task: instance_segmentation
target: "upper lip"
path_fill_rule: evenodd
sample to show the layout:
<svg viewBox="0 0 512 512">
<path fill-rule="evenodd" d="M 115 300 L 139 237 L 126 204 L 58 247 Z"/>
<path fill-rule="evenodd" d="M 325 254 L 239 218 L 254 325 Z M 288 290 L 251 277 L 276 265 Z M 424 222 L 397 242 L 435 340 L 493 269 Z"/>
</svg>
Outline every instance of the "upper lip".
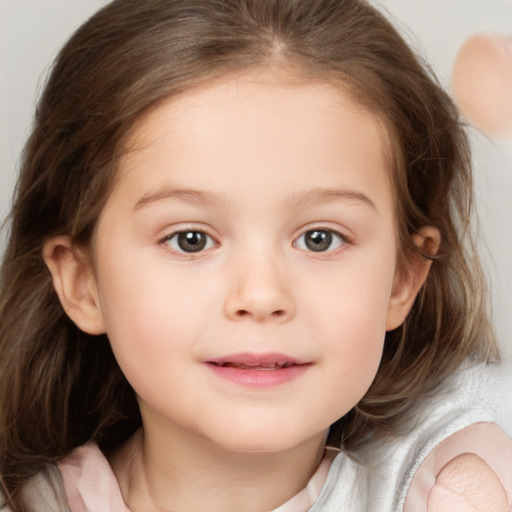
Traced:
<svg viewBox="0 0 512 512">
<path fill-rule="evenodd" d="M 252 353 L 239 353 L 206 360 L 206 363 L 214 364 L 218 366 L 233 365 L 241 365 L 249 367 L 274 366 L 278 366 L 282 367 L 308 364 L 310 363 L 284 354 L 276 353 L 266 353 L 262 354 Z"/>
</svg>

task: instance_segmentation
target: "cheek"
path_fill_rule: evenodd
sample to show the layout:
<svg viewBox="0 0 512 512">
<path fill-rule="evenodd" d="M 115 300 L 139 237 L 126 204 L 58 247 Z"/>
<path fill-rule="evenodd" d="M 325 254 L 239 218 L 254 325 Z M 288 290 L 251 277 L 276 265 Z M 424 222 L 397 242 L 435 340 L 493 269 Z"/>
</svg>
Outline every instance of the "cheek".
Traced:
<svg viewBox="0 0 512 512">
<path fill-rule="evenodd" d="M 100 277 L 101 284 L 100 297 L 108 337 L 117 360 L 127 377 L 135 388 L 139 373 L 143 374 L 163 361 L 170 364 L 183 353 L 191 351 L 201 335 L 201 324 L 198 317 L 198 311 L 204 315 L 209 310 L 204 303 L 204 294 L 199 293 L 197 286 L 183 286 L 182 282 L 154 264 L 150 265 L 135 261 L 123 265 L 123 261 L 117 258 L 114 265 L 106 265 Z"/>
<path fill-rule="evenodd" d="M 332 423 L 346 414 L 363 398 L 374 380 L 378 370 L 381 359 L 385 335 L 382 330 L 370 329 L 361 325 L 359 329 L 341 335 L 339 342 L 330 352 L 331 364 L 328 374 L 330 378 L 326 385 L 331 391 L 327 397 L 327 402 L 324 407 L 324 411 L 329 411 L 328 422 Z"/>
<path fill-rule="evenodd" d="M 377 372 L 381 359 L 385 335 L 385 319 L 381 312 L 370 307 L 364 308 L 351 307 L 346 309 L 346 314 L 338 314 L 337 321 L 333 322 L 330 331 L 324 339 L 330 339 L 329 346 L 325 347 L 324 353 L 333 364 L 332 369 L 338 384 L 347 395 L 351 396 L 354 404 L 361 398 L 371 384 Z M 377 322 L 375 316 L 381 317 Z"/>
<path fill-rule="evenodd" d="M 374 262 L 372 257 L 365 261 L 357 255 L 353 258 L 356 262 L 331 273 L 327 278 L 315 281 L 314 294 L 309 294 L 309 301 L 303 308 L 316 313 L 311 317 L 316 324 L 315 328 L 324 330 L 327 339 L 353 340 L 346 346 L 363 347 L 375 340 L 382 340 L 386 330 L 386 319 L 390 302 L 393 286 L 395 262 L 394 253 L 390 251 L 389 258 L 382 254 Z"/>
<path fill-rule="evenodd" d="M 106 260 L 98 280 L 102 285 L 100 292 L 101 305 L 106 317 L 108 330 L 112 332 L 121 332 L 131 338 L 135 331 L 140 336 L 147 333 L 163 331 L 170 326 L 177 330 L 188 329 L 187 324 L 194 325 L 193 316 L 195 311 L 202 308 L 205 295 L 202 291 L 202 281 L 190 279 L 184 271 L 170 267 L 163 256 L 156 258 L 153 250 L 141 251 L 125 251 L 131 255 L 128 259 L 116 254 Z"/>
<path fill-rule="evenodd" d="M 317 289 L 316 301 L 312 299 L 307 307 L 316 313 L 311 317 L 310 331 L 319 333 L 318 339 L 323 355 L 323 363 L 327 369 L 325 387 L 332 390 L 329 398 L 331 407 L 339 413 L 337 417 L 342 416 L 362 398 L 375 378 L 380 363 L 386 332 L 386 320 L 393 279 L 394 259 L 390 258 L 388 265 L 384 264 L 373 271 L 371 266 L 365 266 L 365 272 L 356 272 L 352 266 L 351 271 Z M 326 298 L 321 303 L 318 299 L 321 295 Z M 388 271 L 381 271 L 384 266 Z"/>
</svg>

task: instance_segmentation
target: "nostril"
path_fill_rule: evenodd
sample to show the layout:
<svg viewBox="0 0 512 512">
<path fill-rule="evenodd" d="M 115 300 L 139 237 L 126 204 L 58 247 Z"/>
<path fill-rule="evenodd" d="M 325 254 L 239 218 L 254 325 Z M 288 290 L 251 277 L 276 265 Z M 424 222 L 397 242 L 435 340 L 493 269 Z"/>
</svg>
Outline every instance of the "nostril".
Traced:
<svg viewBox="0 0 512 512">
<path fill-rule="evenodd" d="M 249 316 L 257 318 L 271 317 L 276 318 L 281 318 L 286 316 L 286 311 L 283 309 L 272 311 L 266 313 L 251 312 L 250 310 L 240 309 L 236 311 L 236 318 L 243 318 Z"/>
</svg>

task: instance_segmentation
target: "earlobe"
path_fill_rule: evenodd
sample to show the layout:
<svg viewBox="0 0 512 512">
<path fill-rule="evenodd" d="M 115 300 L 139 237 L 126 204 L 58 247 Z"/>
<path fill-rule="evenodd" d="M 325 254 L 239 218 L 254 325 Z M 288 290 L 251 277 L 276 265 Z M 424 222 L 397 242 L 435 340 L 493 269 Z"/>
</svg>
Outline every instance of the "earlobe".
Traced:
<svg viewBox="0 0 512 512">
<path fill-rule="evenodd" d="M 63 308 L 72 321 L 83 331 L 94 335 L 103 334 L 105 330 L 103 317 L 100 305 L 94 277 L 91 266 L 84 252 L 73 246 L 69 236 L 58 236 L 46 241 L 43 248 L 43 258 L 52 275 L 54 287 L 58 295 Z"/>
<path fill-rule="evenodd" d="M 416 298 L 427 278 L 433 260 L 425 255 L 433 257 L 437 254 L 440 243 L 440 234 L 439 230 L 431 226 L 425 226 L 412 235 L 412 241 L 417 249 L 408 256 L 405 268 L 397 270 L 393 284 L 392 293 L 389 304 L 386 322 L 386 330 L 389 331 L 399 327 L 404 321 L 413 305 Z"/>
</svg>

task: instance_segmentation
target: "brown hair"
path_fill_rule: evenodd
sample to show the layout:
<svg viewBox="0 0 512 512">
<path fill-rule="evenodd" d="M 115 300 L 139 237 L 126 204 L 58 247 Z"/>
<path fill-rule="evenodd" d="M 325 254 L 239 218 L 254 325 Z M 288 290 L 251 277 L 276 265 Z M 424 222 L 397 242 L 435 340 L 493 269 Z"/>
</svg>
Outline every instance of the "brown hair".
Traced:
<svg viewBox="0 0 512 512">
<path fill-rule="evenodd" d="M 361 402 L 332 429 L 351 450 L 384 433 L 395 433 L 421 396 L 429 394 L 469 357 L 482 361 L 498 355 L 489 332 L 483 300 L 481 270 L 472 243 L 470 229 L 472 191 L 469 146 L 453 104 L 387 20 L 362 0 L 116 0 L 99 11 L 77 31 L 59 54 L 37 108 L 32 134 L 26 145 L 11 215 L 10 235 L 0 278 L 0 478 L 14 509 L 24 510 L 18 491 L 25 480 L 48 462 L 54 462 L 92 438 L 106 451 L 113 450 L 141 425 L 134 394 L 115 361 L 106 336 L 90 336 L 79 330 L 63 312 L 41 254 L 45 239 L 65 233 L 77 244 L 87 245 L 114 181 L 118 159 L 128 135 L 140 117 L 161 100 L 218 76 L 271 65 L 291 66 L 305 77 L 343 86 L 361 104 L 383 118 L 393 138 L 393 172 L 397 193 L 398 228 L 402 254 L 413 249 L 410 235 L 426 224 L 440 229 L 442 240 L 428 280 L 404 325 L 387 334 L 382 362 L 374 383 Z"/>
</svg>

